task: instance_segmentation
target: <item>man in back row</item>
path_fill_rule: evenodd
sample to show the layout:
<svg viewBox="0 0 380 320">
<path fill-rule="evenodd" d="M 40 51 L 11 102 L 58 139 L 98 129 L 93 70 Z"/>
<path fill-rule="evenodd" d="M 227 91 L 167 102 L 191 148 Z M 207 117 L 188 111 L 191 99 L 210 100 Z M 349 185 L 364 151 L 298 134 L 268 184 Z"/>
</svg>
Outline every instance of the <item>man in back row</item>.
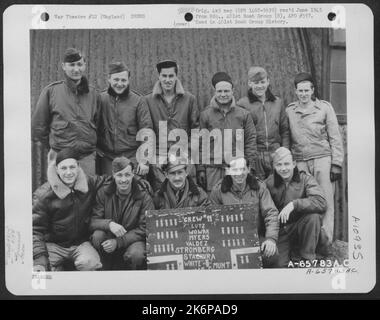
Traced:
<svg viewBox="0 0 380 320">
<path fill-rule="evenodd" d="M 215 96 L 210 100 L 210 105 L 201 113 L 200 120 L 200 129 L 206 129 L 210 132 L 215 131 L 220 133 L 221 139 L 213 139 L 208 150 L 201 148 L 200 157 L 201 162 L 204 157 L 204 153 L 209 152 L 210 164 L 201 163 L 198 167 L 198 182 L 207 192 L 211 192 L 212 188 L 225 176 L 225 169 L 231 160 L 233 155 L 246 157 L 253 168 L 255 166 L 257 149 L 256 146 L 256 130 L 249 112 L 236 104 L 233 94 L 233 83 L 231 78 L 226 72 L 217 72 L 212 78 L 212 84 L 215 89 Z"/>
<path fill-rule="evenodd" d="M 64 72 L 65 80 L 54 82 L 43 89 L 38 100 L 35 110 L 32 116 L 32 140 L 39 141 L 49 150 L 48 157 L 48 164 L 53 163 L 58 152 L 66 148 L 77 148 L 79 159 L 79 163 L 86 174 L 95 175 L 95 166 L 97 135 L 96 129 L 99 116 L 99 94 L 93 87 L 89 86 L 87 78 L 84 75 L 86 68 L 86 62 L 82 53 L 74 48 L 69 48 L 64 52 L 63 60 L 61 65 Z"/>
<path fill-rule="evenodd" d="M 109 64 L 108 71 L 108 78 L 109 88 L 100 95 L 101 104 L 98 131 L 98 146 L 102 154 L 100 158 L 101 168 L 101 173 L 111 175 L 112 173 L 112 163 L 113 159 L 123 156 L 128 158 L 133 162 L 136 169 L 136 173 L 142 176 L 146 175 L 150 169 L 148 163 L 137 162 L 136 153 L 140 144 L 136 139 L 138 131 L 142 129 L 152 129 L 153 127 L 149 110 L 144 99 L 132 91 L 130 87 L 130 72 L 124 62 L 117 61 Z"/>
<path fill-rule="evenodd" d="M 250 112 L 256 129 L 257 139 L 256 137 L 258 155 L 255 168 L 257 177 L 263 180 L 269 176 L 273 170 L 271 153 L 281 146 L 289 148 L 289 125 L 287 116 L 285 111 L 285 107 L 279 97 L 273 95 L 270 88 L 270 81 L 266 70 L 262 67 L 254 66 L 249 69 L 248 74 L 248 83 L 249 89 L 246 97 L 241 98 L 236 104 L 241 106 Z"/>
<path fill-rule="evenodd" d="M 160 121 L 166 122 L 168 134 L 172 129 L 184 129 L 190 138 L 192 129 L 199 127 L 199 110 L 196 101 L 195 96 L 190 93 L 185 91 L 178 77 L 178 66 L 176 62 L 172 60 L 165 60 L 158 63 L 156 67 L 158 72 L 159 79 L 155 84 L 151 94 L 145 96 L 145 100 L 149 108 L 153 125 L 153 129 L 156 135 L 157 157 L 158 163 L 152 166 L 148 181 L 151 182 L 154 191 L 158 190 L 161 184 L 165 179 L 165 174 L 161 168 L 162 164 L 166 162 L 168 150 L 173 143 L 166 140 L 160 145 L 159 135 Z M 190 165 L 189 170 L 195 170 Z M 163 156 L 158 160 L 159 154 Z M 195 177 L 195 172 L 190 173 Z"/>
<path fill-rule="evenodd" d="M 323 217 L 319 252 L 324 255 L 328 255 L 333 241 L 334 223 L 334 182 L 341 179 L 342 165 L 344 156 L 342 139 L 339 131 L 339 127 L 336 115 L 330 103 L 323 100 L 316 99 L 314 95 L 314 81 L 311 75 L 307 73 L 300 73 L 294 78 L 295 92 L 298 100 L 290 104 L 286 110 L 289 120 L 291 135 L 291 143 L 293 156 L 297 163 L 298 170 L 312 174 L 323 189 L 327 203 L 327 210 Z"/>
</svg>

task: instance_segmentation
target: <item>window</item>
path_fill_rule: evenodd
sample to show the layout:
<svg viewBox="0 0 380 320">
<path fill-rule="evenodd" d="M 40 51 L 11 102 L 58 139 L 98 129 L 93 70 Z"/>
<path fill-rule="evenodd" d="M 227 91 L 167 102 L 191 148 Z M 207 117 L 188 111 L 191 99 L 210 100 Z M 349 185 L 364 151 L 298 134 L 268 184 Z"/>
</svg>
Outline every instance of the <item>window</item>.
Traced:
<svg viewBox="0 0 380 320">
<path fill-rule="evenodd" d="M 338 118 L 339 122 L 346 122 L 347 107 L 346 90 L 346 57 L 345 30 L 341 29 L 331 30 L 330 33 L 330 86 L 329 90 L 330 94 L 330 101 L 334 108 Z"/>
</svg>

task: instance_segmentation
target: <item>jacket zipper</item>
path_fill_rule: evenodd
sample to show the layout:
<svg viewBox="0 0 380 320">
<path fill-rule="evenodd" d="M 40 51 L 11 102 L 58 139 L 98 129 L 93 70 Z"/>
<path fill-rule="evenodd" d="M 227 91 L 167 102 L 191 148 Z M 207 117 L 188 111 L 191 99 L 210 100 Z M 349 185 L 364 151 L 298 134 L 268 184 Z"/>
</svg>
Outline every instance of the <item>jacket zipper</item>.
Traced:
<svg viewBox="0 0 380 320">
<path fill-rule="evenodd" d="M 265 142 L 267 151 L 269 150 L 268 141 L 268 132 L 267 121 L 267 117 L 265 107 L 263 102 L 263 109 L 264 113 L 265 125 L 266 136 L 266 140 Z"/>
<path fill-rule="evenodd" d="M 73 205 L 74 221 L 74 228 L 75 232 L 73 236 L 78 234 L 78 213 L 76 211 L 76 205 L 75 192 L 72 188 L 71 193 L 71 194 Z"/>
<path fill-rule="evenodd" d="M 114 110 L 114 122 L 115 120 L 114 132 L 113 149 L 113 153 L 116 153 L 116 148 L 117 132 L 117 118 L 118 120 L 117 113 L 117 109 L 118 97 L 115 97 Z"/>
</svg>

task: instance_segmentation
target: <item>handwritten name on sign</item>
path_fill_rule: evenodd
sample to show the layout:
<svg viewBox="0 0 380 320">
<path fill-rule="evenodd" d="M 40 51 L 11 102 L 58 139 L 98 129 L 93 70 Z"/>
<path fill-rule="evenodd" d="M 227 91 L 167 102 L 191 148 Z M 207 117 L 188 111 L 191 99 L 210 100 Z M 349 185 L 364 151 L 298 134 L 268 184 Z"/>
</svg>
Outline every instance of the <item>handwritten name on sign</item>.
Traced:
<svg viewBox="0 0 380 320">
<path fill-rule="evenodd" d="M 198 207 L 178 209 L 155 210 L 147 211 L 146 219 L 147 223 L 147 246 L 148 270 L 221 269 L 239 269 L 262 268 L 260 248 L 255 216 L 257 211 L 252 204 L 243 204 L 241 205 L 211 206 L 204 208 Z"/>
</svg>

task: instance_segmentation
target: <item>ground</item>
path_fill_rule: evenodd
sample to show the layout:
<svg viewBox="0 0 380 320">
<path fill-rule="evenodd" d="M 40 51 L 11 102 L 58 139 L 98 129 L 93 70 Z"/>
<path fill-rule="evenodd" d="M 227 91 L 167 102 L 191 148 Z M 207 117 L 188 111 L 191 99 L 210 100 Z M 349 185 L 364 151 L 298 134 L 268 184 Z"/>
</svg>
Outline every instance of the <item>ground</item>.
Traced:
<svg viewBox="0 0 380 320">
<path fill-rule="evenodd" d="M 332 246 L 332 250 L 331 255 L 327 256 L 329 257 L 324 258 L 324 260 L 330 260 L 334 262 L 335 262 L 336 259 L 341 265 L 345 259 L 348 259 L 348 243 L 340 240 L 335 240 Z"/>
</svg>

